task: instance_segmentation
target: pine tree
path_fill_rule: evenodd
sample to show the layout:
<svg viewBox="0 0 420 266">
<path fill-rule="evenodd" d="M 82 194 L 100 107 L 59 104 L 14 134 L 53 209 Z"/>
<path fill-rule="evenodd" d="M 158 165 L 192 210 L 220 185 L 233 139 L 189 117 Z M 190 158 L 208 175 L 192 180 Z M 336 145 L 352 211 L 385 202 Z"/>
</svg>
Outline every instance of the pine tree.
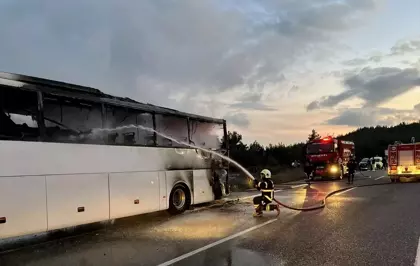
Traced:
<svg viewBox="0 0 420 266">
<path fill-rule="evenodd" d="M 312 131 L 310 135 L 308 137 L 308 142 L 311 141 L 318 139 L 320 139 L 321 138 L 319 134 L 317 133 L 315 129 L 312 129 Z"/>
</svg>

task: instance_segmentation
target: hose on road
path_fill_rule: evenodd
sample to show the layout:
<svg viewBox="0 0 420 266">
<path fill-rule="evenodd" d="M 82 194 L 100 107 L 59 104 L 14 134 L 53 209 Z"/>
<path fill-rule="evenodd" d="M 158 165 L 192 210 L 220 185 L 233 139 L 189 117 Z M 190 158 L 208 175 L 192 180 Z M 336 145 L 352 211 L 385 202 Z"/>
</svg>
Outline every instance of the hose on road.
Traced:
<svg viewBox="0 0 420 266">
<path fill-rule="evenodd" d="M 326 200 L 330 197 L 338 193 L 343 192 L 347 190 L 359 187 L 366 187 L 373 186 L 386 185 L 393 184 L 392 182 L 388 182 L 386 183 L 368 184 L 351 186 L 339 189 L 331 192 L 326 195 L 320 203 L 312 206 L 299 208 L 297 207 L 290 206 L 283 203 L 282 203 L 274 198 L 273 199 L 277 204 L 285 208 L 297 211 L 311 211 L 321 209 L 325 207 L 326 205 Z M 367 177 L 359 170 L 358 172 L 364 177 Z M 249 177 L 253 180 L 255 180 L 255 178 L 251 177 Z M 308 185 L 310 186 L 310 181 Z"/>
<path fill-rule="evenodd" d="M 370 187 L 374 186 L 387 185 L 393 184 L 395 183 L 388 182 L 386 183 L 368 184 L 351 186 L 339 189 L 331 192 L 327 194 L 321 202 L 322 203 L 318 204 L 312 206 L 299 208 L 290 206 L 282 203 L 274 198 L 273 200 L 278 204 L 283 207 L 289 209 L 299 211 L 311 211 L 321 209 L 325 207 L 326 205 L 326 200 L 330 197 L 338 193 L 343 192 L 350 189 L 361 187 Z"/>
</svg>

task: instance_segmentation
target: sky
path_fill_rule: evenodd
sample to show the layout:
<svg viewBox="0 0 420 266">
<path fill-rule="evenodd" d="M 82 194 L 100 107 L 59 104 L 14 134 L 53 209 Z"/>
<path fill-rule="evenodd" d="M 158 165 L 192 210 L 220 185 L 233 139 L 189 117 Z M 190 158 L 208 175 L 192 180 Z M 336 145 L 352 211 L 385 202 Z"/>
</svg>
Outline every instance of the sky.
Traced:
<svg viewBox="0 0 420 266">
<path fill-rule="evenodd" d="M 323 135 L 339 135 L 364 126 L 391 125 L 419 120 L 420 108 L 420 1 L 416 0 L 171 0 L 120 1 L 116 0 L 75 0 L 71 1 L 39 0 L 28 1 L 0 0 L 0 71 L 30 75 L 94 87 L 108 93 L 183 111 L 227 119 L 228 130 L 241 133 L 246 144 L 256 140 L 264 145 L 281 143 L 288 144 L 304 141 L 313 128 Z"/>
</svg>

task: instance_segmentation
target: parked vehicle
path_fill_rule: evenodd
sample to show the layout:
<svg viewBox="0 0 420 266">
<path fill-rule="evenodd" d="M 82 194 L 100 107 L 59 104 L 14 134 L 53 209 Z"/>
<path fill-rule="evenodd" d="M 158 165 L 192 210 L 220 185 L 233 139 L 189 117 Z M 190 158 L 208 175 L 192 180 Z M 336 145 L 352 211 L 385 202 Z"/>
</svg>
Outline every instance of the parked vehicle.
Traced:
<svg viewBox="0 0 420 266">
<path fill-rule="evenodd" d="M 291 165 L 293 168 L 297 168 L 301 166 L 299 165 L 301 165 L 299 161 L 295 160 L 296 161 L 293 161 Z"/>
<path fill-rule="evenodd" d="M 393 145 L 389 145 L 388 150 L 389 157 L 388 160 L 388 175 L 392 182 L 396 182 L 403 181 L 403 182 L 420 180 L 420 142 L 407 144 L 396 143 Z"/>
<path fill-rule="evenodd" d="M 376 170 L 383 169 L 383 158 L 378 156 L 374 156 L 376 157 L 373 157 L 373 162 L 372 164 L 374 169 Z"/>
<path fill-rule="evenodd" d="M 359 163 L 359 170 L 362 171 L 372 170 L 372 167 L 370 163 L 370 159 L 368 158 L 363 158 Z"/>
<path fill-rule="evenodd" d="M 347 163 L 352 153 L 355 154 L 355 147 L 354 142 L 341 140 L 329 136 L 321 139 L 318 139 L 308 142 L 305 147 L 305 153 L 306 161 L 310 164 L 313 169 L 313 175 L 311 179 L 318 177 L 324 178 L 343 179 L 343 176 L 348 173 Z"/>
</svg>

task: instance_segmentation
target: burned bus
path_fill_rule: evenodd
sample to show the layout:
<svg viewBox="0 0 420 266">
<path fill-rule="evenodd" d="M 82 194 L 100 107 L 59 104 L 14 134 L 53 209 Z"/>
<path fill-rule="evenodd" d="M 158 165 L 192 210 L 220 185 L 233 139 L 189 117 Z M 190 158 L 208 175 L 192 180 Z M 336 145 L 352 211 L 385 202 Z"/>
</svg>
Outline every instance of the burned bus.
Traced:
<svg viewBox="0 0 420 266">
<path fill-rule="evenodd" d="M 215 188 L 228 190 L 226 173 L 227 165 L 217 161 L 215 156 L 186 146 L 183 142 L 225 154 L 228 146 L 223 147 L 221 138 L 226 139 L 227 132 L 225 120 L 186 113 L 107 94 L 97 89 L 50 80 L 9 73 L 0 73 L 0 239 L 59 229 L 168 209 L 173 214 L 184 212 L 191 205 L 213 201 L 222 193 L 215 193 Z M 213 176 L 216 171 L 224 173 L 226 185 L 216 183 Z M 141 127 L 151 128 L 182 142 L 178 143 L 159 136 L 154 132 L 145 130 Z"/>
</svg>

